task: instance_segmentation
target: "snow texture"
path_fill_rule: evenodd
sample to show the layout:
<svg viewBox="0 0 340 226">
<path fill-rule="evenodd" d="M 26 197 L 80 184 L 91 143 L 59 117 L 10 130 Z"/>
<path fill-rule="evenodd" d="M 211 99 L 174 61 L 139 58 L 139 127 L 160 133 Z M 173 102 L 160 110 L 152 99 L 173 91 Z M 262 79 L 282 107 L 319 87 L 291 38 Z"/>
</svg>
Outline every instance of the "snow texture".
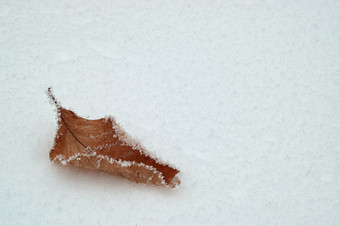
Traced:
<svg viewBox="0 0 340 226">
<path fill-rule="evenodd" d="M 340 0 L 238 0 L 164 1 L 100 0 L 44 1 L 0 0 L 0 155 L 0 225 L 9 225 L 340 225 Z M 97 118 L 112 114 L 128 133 L 140 140 L 145 148 L 181 170 L 181 186 L 174 190 L 135 183 L 121 177 L 52 164 L 48 157 L 57 128 L 54 107 L 49 104 L 45 91 L 51 84 L 61 104 L 84 117 Z"/>
</svg>

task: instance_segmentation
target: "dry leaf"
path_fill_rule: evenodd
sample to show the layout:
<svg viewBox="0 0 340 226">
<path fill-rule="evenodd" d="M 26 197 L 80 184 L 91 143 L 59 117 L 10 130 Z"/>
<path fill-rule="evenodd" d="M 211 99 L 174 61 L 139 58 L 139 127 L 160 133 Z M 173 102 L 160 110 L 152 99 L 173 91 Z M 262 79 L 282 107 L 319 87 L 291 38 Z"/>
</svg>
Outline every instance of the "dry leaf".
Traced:
<svg viewBox="0 0 340 226">
<path fill-rule="evenodd" d="M 56 106 L 58 114 L 58 129 L 54 145 L 50 152 L 50 158 L 52 162 L 60 163 L 63 165 L 69 165 L 103 171 L 113 174 L 117 174 L 139 183 L 140 182 L 173 188 L 180 184 L 180 180 L 176 176 L 179 170 L 160 162 L 143 148 L 140 144 L 132 139 L 116 122 L 113 117 L 108 117 L 95 120 L 90 120 L 79 117 L 73 112 L 62 107 L 56 100 L 49 87 L 48 95 Z"/>
</svg>

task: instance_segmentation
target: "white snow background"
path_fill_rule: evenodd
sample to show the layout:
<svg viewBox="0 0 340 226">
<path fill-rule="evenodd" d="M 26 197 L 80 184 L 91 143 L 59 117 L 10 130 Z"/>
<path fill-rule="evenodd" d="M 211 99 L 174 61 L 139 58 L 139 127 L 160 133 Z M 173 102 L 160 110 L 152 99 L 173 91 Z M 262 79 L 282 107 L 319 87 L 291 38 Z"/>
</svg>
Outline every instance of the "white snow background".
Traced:
<svg viewBox="0 0 340 226">
<path fill-rule="evenodd" d="M 0 157 L 0 225 L 281 225 L 340 225 L 340 1 L 336 0 L 241 0 L 220 1 L 216 0 L 184 1 L 112 0 L 12 1 L 0 0 Z M 51 164 L 48 154 L 53 145 L 57 125 L 54 108 L 49 102 L 45 92 L 50 85 L 63 106 L 71 109 L 81 116 L 95 119 L 111 114 L 130 134 L 139 139 L 146 148 L 180 169 L 182 185 L 174 190 L 136 183 L 116 176 Z"/>
</svg>

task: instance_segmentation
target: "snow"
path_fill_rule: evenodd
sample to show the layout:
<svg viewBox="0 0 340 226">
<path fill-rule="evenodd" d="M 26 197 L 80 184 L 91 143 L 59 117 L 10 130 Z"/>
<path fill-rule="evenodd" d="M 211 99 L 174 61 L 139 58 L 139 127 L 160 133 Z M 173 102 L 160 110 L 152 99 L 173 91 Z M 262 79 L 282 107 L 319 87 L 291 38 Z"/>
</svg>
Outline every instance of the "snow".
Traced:
<svg viewBox="0 0 340 226">
<path fill-rule="evenodd" d="M 258 0 L 146 1 L 117 0 L 29 1 L 0 1 L 0 155 L 0 225 L 340 225 L 340 1 L 334 0 Z M 64 107 L 70 108 L 83 117 L 99 118 L 112 114 L 130 135 L 139 139 L 147 150 L 180 169 L 181 186 L 174 190 L 136 183 L 116 176 L 52 164 L 48 156 L 57 129 L 56 114 L 45 93 L 49 86 L 53 86 L 55 95 Z"/>
</svg>

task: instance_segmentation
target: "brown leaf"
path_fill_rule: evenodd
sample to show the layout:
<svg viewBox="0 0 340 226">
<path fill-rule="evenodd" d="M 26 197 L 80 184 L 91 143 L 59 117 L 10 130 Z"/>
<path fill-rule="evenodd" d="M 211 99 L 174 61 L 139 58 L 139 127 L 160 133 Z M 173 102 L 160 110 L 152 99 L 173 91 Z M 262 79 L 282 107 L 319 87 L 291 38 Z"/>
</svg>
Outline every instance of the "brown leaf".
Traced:
<svg viewBox="0 0 340 226">
<path fill-rule="evenodd" d="M 104 171 L 113 174 L 117 174 L 139 183 L 139 182 L 169 187 L 173 188 L 180 184 L 180 181 L 176 176 L 179 170 L 160 162 L 149 153 L 137 142 L 132 139 L 116 122 L 113 117 L 108 117 L 95 120 L 90 120 L 79 117 L 73 112 L 62 107 L 56 100 L 49 87 L 48 94 L 57 107 L 58 117 L 58 129 L 54 145 L 50 152 L 50 158 L 52 162 L 60 163 L 63 165 L 69 165 L 96 170 Z"/>
</svg>

